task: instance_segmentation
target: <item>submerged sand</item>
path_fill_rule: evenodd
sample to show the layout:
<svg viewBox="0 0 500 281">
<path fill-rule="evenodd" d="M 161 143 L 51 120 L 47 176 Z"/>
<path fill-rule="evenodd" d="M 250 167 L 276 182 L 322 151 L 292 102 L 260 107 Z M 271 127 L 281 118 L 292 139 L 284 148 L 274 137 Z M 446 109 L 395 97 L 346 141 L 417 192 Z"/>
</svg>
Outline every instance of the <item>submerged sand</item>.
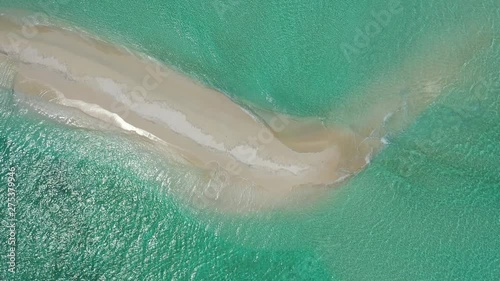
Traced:
<svg viewBox="0 0 500 281">
<path fill-rule="evenodd" d="M 257 109 L 245 109 L 222 93 L 206 87 L 152 59 L 80 32 L 42 23 L 30 27 L 30 36 L 23 34 L 26 28 L 21 16 L 14 17 L 2 15 L 0 19 L 0 60 L 10 61 L 17 71 L 14 87 L 16 92 L 43 97 L 47 101 L 78 109 L 93 117 L 166 146 L 181 162 L 196 166 L 206 172 L 205 184 L 183 192 L 212 205 L 226 209 L 239 209 L 246 199 L 245 208 L 251 209 L 273 206 L 284 202 L 295 195 L 321 195 L 322 187 L 338 184 L 362 170 L 370 161 L 374 154 L 388 143 L 384 137 L 390 124 L 391 130 L 399 130 L 407 124 L 394 119 L 405 105 L 399 94 L 382 99 L 373 99 L 364 116 L 358 116 L 348 125 L 326 125 L 314 118 L 296 118 Z M 363 91 L 390 91 L 398 93 L 413 83 L 426 86 L 414 95 L 412 119 L 440 94 L 447 85 L 458 75 L 462 58 L 443 67 L 433 66 L 433 72 L 425 72 L 409 81 L 401 77 L 376 89 L 369 85 Z M 409 62 L 404 71 L 414 74 L 419 70 Z"/>
</svg>

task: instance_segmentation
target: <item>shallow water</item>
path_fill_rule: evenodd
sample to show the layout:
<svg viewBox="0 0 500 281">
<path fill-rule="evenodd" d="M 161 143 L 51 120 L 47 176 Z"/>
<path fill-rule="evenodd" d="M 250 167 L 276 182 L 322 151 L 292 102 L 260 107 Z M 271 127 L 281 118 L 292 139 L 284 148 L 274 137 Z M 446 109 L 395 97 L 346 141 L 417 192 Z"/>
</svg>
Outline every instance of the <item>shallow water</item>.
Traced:
<svg viewBox="0 0 500 281">
<path fill-rule="evenodd" d="M 388 136 L 389 145 L 374 159 L 366 170 L 321 200 L 283 210 L 242 215 L 213 213 L 208 209 L 191 208 L 176 192 L 198 185 L 199 171 L 177 165 L 161 158 L 152 144 L 119 131 L 100 130 L 99 125 L 76 111 L 53 108 L 5 89 L 0 93 L 1 185 L 6 186 L 8 169 L 15 166 L 16 188 L 17 273 L 12 276 L 7 270 L 7 243 L 2 243 L 1 280 L 286 280 L 496 280 L 500 279 L 500 110 L 500 48 L 498 44 L 500 5 L 493 1 L 438 1 L 403 4 L 381 30 L 346 55 L 345 48 L 355 46 L 357 28 L 364 29 L 374 22 L 373 13 L 390 10 L 390 3 L 383 1 L 357 1 L 357 6 L 349 2 L 253 1 L 249 3 L 235 0 L 216 2 L 194 1 L 104 2 L 70 1 L 66 4 L 58 4 L 52 15 L 116 41 L 135 47 L 241 100 L 280 112 L 321 117 L 328 121 L 348 123 L 366 108 L 366 103 L 391 95 L 376 85 L 395 85 L 400 80 L 420 82 L 423 70 L 445 76 L 453 72 L 454 79 L 433 102 L 407 124 L 404 131 L 397 130 Z M 0 7 L 43 9 L 37 1 L 0 1 Z M 491 35 L 492 41 L 484 47 L 476 47 L 477 38 L 469 33 L 472 26 Z M 2 187 L 0 201 L 7 202 L 7 189 Z M 432 57 L 436 48 L 444 55 Z M 4 206 L 0 213 L 7 218 L 7 210 Z M 427 68 L 431 60 L 437 67 Z M 58 113 L 49 117 L 44 112 Z"/>
</svg>

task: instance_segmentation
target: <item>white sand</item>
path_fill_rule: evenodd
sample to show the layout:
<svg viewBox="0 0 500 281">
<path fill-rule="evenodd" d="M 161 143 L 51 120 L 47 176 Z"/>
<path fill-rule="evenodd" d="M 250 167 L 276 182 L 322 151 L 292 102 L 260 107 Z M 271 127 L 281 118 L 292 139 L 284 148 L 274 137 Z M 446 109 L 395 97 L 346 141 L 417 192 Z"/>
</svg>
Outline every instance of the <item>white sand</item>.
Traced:
<svg viewBox="0 0 500 281">
<path fill-rule="evenodd" d="M 350 128 L 331 125 L 327 128 L 315 119 L 297 119 L 255 109 L 261 118 L 257 118 L 221 93 L 203 86 L 153 60 L 149 60 L 117 46 L 91 38 L 84 34 L 51 26 L 36 26 L 36 36 L 16 44 L 12 38 L 23 38 L 22 25 L 4 16 L 0 16 L 0 49 L 4 60 L 8 57 L 14 60 L 17 73 L 14 87 L 17 92 L 42 96 L 48 100 L 67 106 L 78 108 L 87 114 L 113 125 L 166 145 L 188 162 L 207 171 L 206 186 L 222 186 L 216 188 L 217 196 L 210 196 L 211 203 L 219 207 L 233 209 L 242 202 L 241 198 L 235 201 L 235 197 L 247 196 L 249 208 L 255 208 L 273 206 L 290 197 L 292 191 L 302 196 L 306 193 L 317 197 L 322 194 L 317 187 L 339 183 L 363 169 L 370 161 L 371 157 L 387 143 L 382 134 L 374 138 L 373 132 L 380 130 L 401 106 L 402 101 L 397 98 L 375 102 Z M 433 94 L 424 101 L 416 101 L 418 112 L 441 92 L 446 83 L 457 72 L 448 73 L 442 84 L 432 83 L 442 70 L 438 68 L 427 78 L 423 75 L 413 79 L 427 79 Z M 191 191 L 198 199 L 206 196 L 204 186 Z M 389 84 L 384 85 L 400 91 L 404 84 Z"/>
</svg>

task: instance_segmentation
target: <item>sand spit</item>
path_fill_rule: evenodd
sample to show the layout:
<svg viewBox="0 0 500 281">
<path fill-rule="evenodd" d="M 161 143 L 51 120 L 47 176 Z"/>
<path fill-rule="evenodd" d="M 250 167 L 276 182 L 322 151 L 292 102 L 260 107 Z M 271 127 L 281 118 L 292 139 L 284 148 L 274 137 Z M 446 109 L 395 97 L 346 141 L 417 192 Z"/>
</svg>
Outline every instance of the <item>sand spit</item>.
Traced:
<svg viewBox="0 0 500 281">
<path fill-rule="evenodd" d="M 55 26 L 41 24 L 30 27 L 31 36 L 25 37 L 26 27 L 20 18 L 2 15 L 0 21 L 0 60 L 13 62 L 17 72 L 14 87 L 15 91 L 31 95 L 38 95 L 50 102 L 79 109 L 92 117 L 100 119 L 110 124 L 166 145 L 189 163 L 206 172 L 206 183 L 192 189 L 181 191 L 197 201 L 223 209 L 254 209 L 273 206 L 284 202 L 294 196 L 319 196 L 324 187 L 341 182 L 363 169 L 370 161 L 371 157 L 387 143 L 380 130 L 397 113 L 402 104 L 399 99 L 377 103 L 368 110 L 369 114 L 348 127 L 325 125 L 316 119 L 297 118 L 256 110 L 251 113 L 218 91 L 205 87 L 153 60 L 118 46 L 90 37 L 86 34 Z M 445 87 L 443 80 L 438 80 L 443 83 L 430 85 L 434 94 L 422 102 L 416 99 L 419 108 L 429 103 Z M 378 130 L 378 137 L 373 137 L 374 130 Z M 443 75 L 438 68 L 435 75 Z"/>
</svg>

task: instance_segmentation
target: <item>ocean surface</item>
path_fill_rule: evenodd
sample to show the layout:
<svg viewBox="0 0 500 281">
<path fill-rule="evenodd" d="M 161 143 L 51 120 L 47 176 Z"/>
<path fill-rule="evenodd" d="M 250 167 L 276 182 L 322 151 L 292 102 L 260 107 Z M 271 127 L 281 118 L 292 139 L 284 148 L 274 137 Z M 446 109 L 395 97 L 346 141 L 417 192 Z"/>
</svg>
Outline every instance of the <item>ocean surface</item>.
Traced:
<svg viewBox="0 0 500 281">
<path fill-rule="evenodd" d="M 404 130 L 391 135 L 387 147 L 374 158 L 367 169 L 340 187 L 331 189 L 327 196 L 310 205 L 246 214 L 223 214 L 189 205 L 178 193 L 200 183 L 198 172 L 157 156 L 162 153 L 155 145 L 136 136 L 108 129 L 76 110 L 63 109 L 14 92 L 8 87 L 0 88 L 0 217 L 4 226 L 0 232 L 0 280 L 383 280 L 500 280 L 500 3 L 496 1 L 418 1 L 406 2 L 371 0 L 341 1 L 250 1 L 154 0 L 150 1 L 0 0 L 0 9 L 22 9 L 40 12 L 112 41 L 145 53 L 230 96 L 239 103 L 298 116 L 314 116 L 326 121 L 346 121 L 341 109 L 347 102 L 362 111 L 365 92 L 356 90 L 360 85 L 386 78 L 387 73 L 397 73 L 400 65 L 416 53 L 426 54 L 427 46 L 443 45 L 453 49 L 460 40 L 466 41 L 471 25 L 480 30 L 490 30 L 493 42 L 462 63 L 463 80 L 446 87 L 445 92 Z M 8 219 L 9 177 L 15 179 L 16 274 L 8 271 L 9 236 Z"/>
</svg>

